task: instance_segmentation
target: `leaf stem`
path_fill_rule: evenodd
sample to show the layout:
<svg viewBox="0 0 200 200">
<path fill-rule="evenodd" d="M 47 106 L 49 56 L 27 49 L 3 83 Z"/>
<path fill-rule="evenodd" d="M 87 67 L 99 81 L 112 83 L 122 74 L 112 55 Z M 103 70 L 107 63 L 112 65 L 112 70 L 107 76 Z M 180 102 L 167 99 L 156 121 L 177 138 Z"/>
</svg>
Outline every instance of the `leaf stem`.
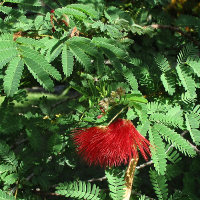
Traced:
<svg viewBox="0 0 200 200">
<path fill-rule="evenodd" d="M 18 185 L 19 187 L 18 183 L 19 184 L 17 180 L 17 184 L 14 197 L 15 197 L 16 200 L 18 192 Z"/>
<path fill-rule="evenodd" d="M 110 120 L 110 121 L 107 126 L 109 126 L 118 116 L 120 114 L 127 108 L 127 106 L 123 108 Z"/>
</svg>

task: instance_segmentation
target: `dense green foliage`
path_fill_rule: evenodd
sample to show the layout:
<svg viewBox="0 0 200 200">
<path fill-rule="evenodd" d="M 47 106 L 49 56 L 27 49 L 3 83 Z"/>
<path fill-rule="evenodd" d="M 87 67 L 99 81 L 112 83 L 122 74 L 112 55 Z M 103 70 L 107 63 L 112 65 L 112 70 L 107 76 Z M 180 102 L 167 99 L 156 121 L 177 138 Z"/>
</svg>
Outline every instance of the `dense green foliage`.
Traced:
<svg viewBox="0 0 200 200">
<path fill-rule="evenodd" d="M 178 14 L 170 11 L 169 0 L 119 1 L 97 0 L 59 0 L 55 1 L 41 0 L 4 0 L 0 4 L 0 94 L 3 98 L 0 109 L 0 199 L 29 199 L 33 200 L 48 199 L 80 199 L 121 200 L 124 194 L 124 176 L 127 165 L 111 169 L 103 169 L 87 165 L 77 156 L 71 136 L 71 131 L 78 127 L 88 127 L 107 124 L 120 111 L 119 117 L 132 120 L 140 133 L 151 141 L 152 161 L 146 162 L 141 158 L 137 167 L 131 198 L 143 200 L 153 199 L 164 200 L 180 200 L 185 199 L 198 200 L 200 196 L 198 187 L 200 183 L 199 170 L 200 120 L 199 92 L 200 70 L 200 14 L 191 10 L 184 13 L 179 10 Z M 23 103 L 27 101 L 26 87 L 41 86 L 48 92 L 53 92 L 56 85 L 64 85 L 66 89 L 62 93 L 64 99 L 52 104 L 46 97 L 40 98 L 37 104 L 25 110 L 16 109 L 16 103 Z M 102 113 L 100 107 L 107 112 Z"/>
</svg>

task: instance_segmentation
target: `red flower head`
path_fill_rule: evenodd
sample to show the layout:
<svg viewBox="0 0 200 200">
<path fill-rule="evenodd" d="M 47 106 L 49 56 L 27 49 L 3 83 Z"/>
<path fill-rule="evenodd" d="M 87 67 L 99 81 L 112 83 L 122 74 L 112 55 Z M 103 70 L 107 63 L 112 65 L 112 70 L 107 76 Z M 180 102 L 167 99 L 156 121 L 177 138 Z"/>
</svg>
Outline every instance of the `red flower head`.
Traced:
<svg viewBox="0 0 200 200">
<path fill-rule="evenodd" d="M 149 147 L 150 145 L 149 141 L 140 134 L 136 129 L 130 120 L 119 119 L 107 126 L 103 126 L 87 128 L 75 131 L 73 135 L 73 138 L 77 147 L 78 152 L 89 165 L 93 164 L 102 166 L 106 167 L 107 166 L 111 167 L 112 166 L 118 166 L 122 164 L 122 163 L 127 164 L 133 157 L 134 159 L 138 158 L 138 149 L 140 150 L 143 157 L 147 160 L 147 154 L 151 155 Z"/>
</svg>

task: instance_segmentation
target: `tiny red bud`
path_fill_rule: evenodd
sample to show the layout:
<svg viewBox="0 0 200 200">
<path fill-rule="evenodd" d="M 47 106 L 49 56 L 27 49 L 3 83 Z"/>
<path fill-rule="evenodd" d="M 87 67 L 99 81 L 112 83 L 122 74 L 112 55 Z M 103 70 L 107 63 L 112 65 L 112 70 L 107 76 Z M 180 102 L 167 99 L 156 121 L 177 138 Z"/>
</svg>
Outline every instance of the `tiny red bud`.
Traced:
<svg viewBox="0 0 200 200">
<path fill-rule="evenodd" d="M 98 115 L 97 118 L 99 119 L 103 117 L 103 115 Z"/>
<path fill-rule="evenodd" d="M 55 28 L 53 26 L 52 30 L 53 34 L 55 32 Z"/>
<path fill-rule="evenodd" d="M 101 112 L 104 113 L 105 113 L 105 111 L 101 106 L 100 108 Z"/>
<path fill-rule="evenodd" d="M 53 9 L 49 12 L 54 13 L 56 11 Z"/>
</svg>

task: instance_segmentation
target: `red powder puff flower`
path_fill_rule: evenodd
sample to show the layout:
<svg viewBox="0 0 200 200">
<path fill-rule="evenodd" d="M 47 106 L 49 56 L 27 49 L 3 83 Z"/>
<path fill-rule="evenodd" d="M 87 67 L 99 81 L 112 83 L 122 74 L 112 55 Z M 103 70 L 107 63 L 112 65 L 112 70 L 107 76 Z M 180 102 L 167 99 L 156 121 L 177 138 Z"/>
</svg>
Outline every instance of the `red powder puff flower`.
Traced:
<svg viewBox="0 0 200 200">
<path fill-rule="evenodd" d="M 140 134 L 136 129 L 130 120 L 119 119 L 107 126 L 92 127 L 74 131 L 73 138 L 77 147 L 78 154 L 80 154 L 83 158 L 89 165 L 93 164 L 95 165 L 99 165 L 103 167 L 109 166 L 109 167 L 122 165 L 122 163 L 127 164 L 133 157 L 134 159 L 138 158 L 138 149 L 140 150 L 143 157 L 147 160 L 147 155 L 151 155 L 149 147 L 150 145 L 149 141 Z"/>
</svg>

